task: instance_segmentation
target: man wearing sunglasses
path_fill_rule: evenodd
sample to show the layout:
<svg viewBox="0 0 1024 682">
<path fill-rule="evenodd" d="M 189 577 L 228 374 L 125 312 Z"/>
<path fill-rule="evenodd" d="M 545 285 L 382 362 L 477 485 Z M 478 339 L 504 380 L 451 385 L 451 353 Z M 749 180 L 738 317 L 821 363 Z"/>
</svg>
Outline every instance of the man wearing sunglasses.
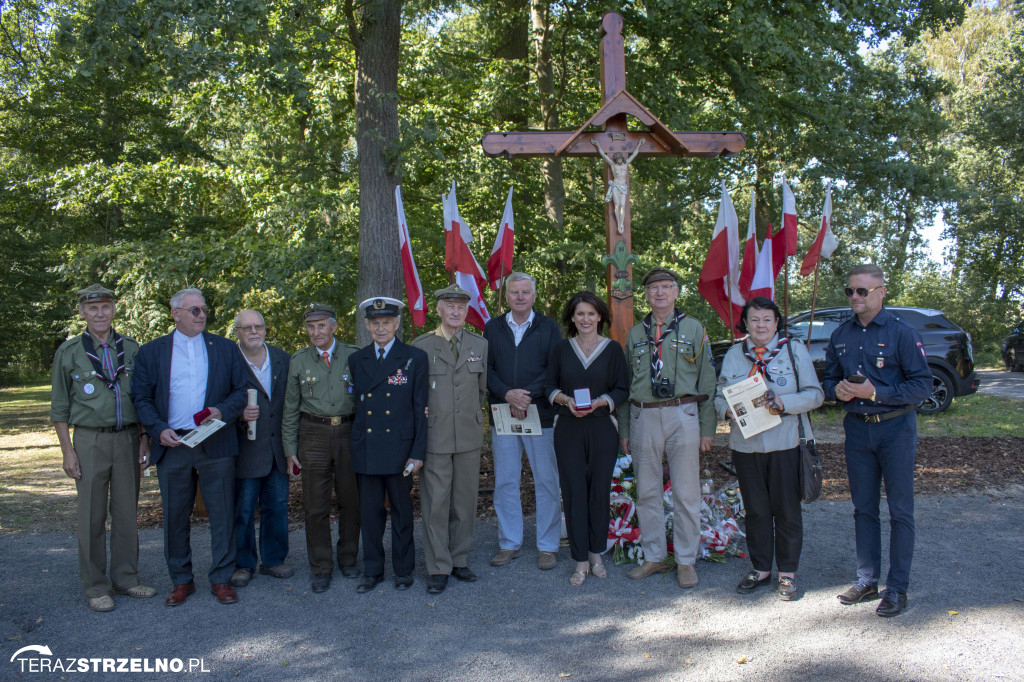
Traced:
<svg viewBox="0 0 1024 682">
<path fill-rule="evenodd" d="M 916 408 L 931 394 L 932 378 L 920 337 L 914 329 L 882 306 L 886 290 L 883 270 L 872 264 L 853 267 L 845 290 L 854 316 L 840 325 L 832 334 L 826 350 L 826 368 L 823 386 L 826 399 L 839 401 L 845 408 L 845 452 L 852 501 L 854 505 L 858 581 L 837 597 L 842 604 L 849 605 L 878 598 L 881 566 L 880 484 L 884 480 L 890 519 L 889 571 L 876 613 L 884 618 L 898 615 L 905 608 L 914 543 L 913 478 L 917 438 Z"/>
<path fill-rule="evenodd" d="M 225 338 L 205 331 L 209 312 L 201 290 L 191 288 L 176 292 L 169 302 L 176 330 L 140 347 L 131 384 L 137 416 L 152 439 L 152 464 L 156 465 L 163 507 L 165 555 L 173 587 L 165 602 L 167 606 L 180 606 L 195 591 L 190 540 L 190 516 L 195 502 L 197 477 L 209 518 L 212 560 L 208 573 L 211 593 L 223 604 L 237 603 L 237 596 L 229 583 L 235 567 L 234 504 L 235 458 L 238 452 L 238 437 L 233 423 L 239 418 L 246 403 L 246 371 L 236 345 Z M 181 437 L 213 418 L 229 425 L 213 433 L 192 449 L 181 442 Z"/>
</svg>

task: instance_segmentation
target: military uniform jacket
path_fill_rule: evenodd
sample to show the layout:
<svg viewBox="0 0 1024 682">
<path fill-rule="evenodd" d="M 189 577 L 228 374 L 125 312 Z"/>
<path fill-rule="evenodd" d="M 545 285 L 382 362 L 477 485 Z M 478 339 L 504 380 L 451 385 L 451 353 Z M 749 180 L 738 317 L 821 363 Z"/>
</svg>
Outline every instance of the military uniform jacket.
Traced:
<svg viewBox="0 0 1024 682">
<path fill-rule="evenodd" d="M 674 329 L 666 334 L 662 344 L 662 377 L 675 383 L 675 396 L 706 395 L 709 399 L 699 403 L 698 412 L 701 437 L 713 437 L 716 432 L 717 422 L 713 400 L 716 390 L 716 376 L 711 360 L 711 351 L 704 326 L 692 317 L 685 316 Z M 651 377 L 651 354 L 654 349 L 643 323 L 635 324 L 628 335 L 625 349 L 630 390 L 630 399 L 641 402 L 654 402 L 667 399 L 653 396 Z M 630 404 L 627 400 L 619 408 L 619 430 L 621 438 L 629 438 L 630 418 Z"/>
<path fill-rule="evenodd" d="M 429 360 L 429 415 L 427 421 L 427 452 L 449 454 L 479 449 L 483 441 L 483 408 L 487 393 L 487 360 L 488 342 L 482 337 L 467 330 L 462 331 L 458 362 L 453 356 L 449 342 L 441 329 L 416 337 L 411 346 L 424 350 Z"/>
<path fill-rule="evenodd" d="M 353 473 L 381 475 L 402 473 L 408 459 L 424 460 L 426 454 L 427 422 L 425 411 L 428 399 L 428 358 L 424 351 L 404 344 L 397 337 L 382 364 L 376 358 L 376 346 L 373 342 L 349 356 L 348 364 L 356 401 L 355 417 L 351 434 L 352 467 Z"/>
<path fill-rule="evenodd" d="M 288 371 L 282 422 L 284 456 L 297 456 L 298 428 L 301 413 L 330 417 L 352 415 L 354 411 L 353 387 L 348 362 L 350 355 L 359 351 L 356 346 L 336 341 L 330 365 L 324 362 L 319 350 L 311 345 L 301 349 L 292 355 Z"/>
<path fill-rule="evenodd" d="M 247 383 L 246 389 L 256 389 L 259 414 L 256 424 L 256 439 L 251 441 L 247 438 L 248 422 L 238 420 L 239 451 L 235 466 L 235 478 L 261 478 L 267 476 L 274 465 L 283 473 L 288 474 L 282 441 L 282 420 L 290 356 L 281 348 L 267 344 L 268 358 L 270 362 L 271 382 L 271 395 L 268 396 L 259 380 L 243 356 Z"/>
<path fill-rule="evenodd" d="M 52 383 L 50 421 L 93 428 L 104 428 L 116 426 L 116 396 L 101 377 L 97 376 L 93 364 L 87 356 L 82 343 L 82 336 L 78 335 L 64 342 L 55 354 L 52 370 Z M 125 369 L 118 377 L 122 403 L 122 425 L 135 424 L 138 420 L 131 398 L 130 379 L 140 345 L 129 337 L 122 337 Z M 95 344 L 97 354 L 100 350 L 99 344 Z M 113 343 L 113 329 L 109 340 Z"/>
</svg>

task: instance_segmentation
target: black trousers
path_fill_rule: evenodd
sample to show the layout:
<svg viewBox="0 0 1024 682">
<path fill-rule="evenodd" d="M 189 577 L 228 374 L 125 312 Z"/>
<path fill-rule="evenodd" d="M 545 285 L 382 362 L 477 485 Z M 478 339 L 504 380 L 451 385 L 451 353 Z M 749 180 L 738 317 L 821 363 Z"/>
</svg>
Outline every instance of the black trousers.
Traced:
<svg viewBox="0 0 1024 682">
<path fill-rule="evenodd" d="M 571 555 L 576 562 L 588 561 L 588 552 L 602 553 L 607 549 L 610 514 L 610 491 L 612 474 L 618 451 L 618 434 L 609 417 L 605 415 L 582 418 L 559 416 L 554 429 L 554 445 Z"/>
<path fill-rule="evenodd" d="M 413 508 L 411 499 L 412 477 L 399 474 L 383 475 L 357 474 L 361 516 L 361 533 L 363 548 L 363 573 L 368 576 L 383 575 L 385 558 L 383 540 L 387 518 L 387 510 L 385 506 L 385 494 L 390 505 L 392 534 L 392 565 L 396 576 L 412 575 L 415 564 L 415 552 L 413 534 Z"/>
<path fill-rule="evenodd" d="M 802 547 L 802 527 L 801 496 L 799 481 L 800 456 L 798 447 L 787 450 L 764 453 L 747 453 L 732 451 L 732 461 L 737 474 L 746 515 L 746 531 L 748 552 L 754 569 L 763 572 L 772 571 L 773 556 L 779 572 L 793 572 L 797 570 Z"/>
</svg>

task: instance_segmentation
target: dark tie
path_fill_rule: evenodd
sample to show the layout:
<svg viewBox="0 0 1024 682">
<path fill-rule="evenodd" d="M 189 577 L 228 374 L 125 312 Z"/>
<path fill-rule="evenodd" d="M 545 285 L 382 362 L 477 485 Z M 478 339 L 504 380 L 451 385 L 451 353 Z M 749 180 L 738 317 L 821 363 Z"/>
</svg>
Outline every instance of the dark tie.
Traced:
<svg viewBox="0 0 1024 682">
<path fill-rule="evenodd" d="M 453 336 L 449 341 L 451 349 L 452 355 L 457 362 L 459 358 L 459 342 L 457 337 Z"/>
<path fill-rule="evenodd" d="M 102 367 L 108 380 L 113 380 L 115 372 L 111 349 L 109 343 L 103 343 L 101 346 L 101 355 Z M 120 387 L 118 383 L 115 383 L 114 388 L 116 412 L 116 428 L 121 429 L 123 425 L 122 422 L 122 409 Z"/>
<path fill-rule="evenodd" d="M 379 364 L 382 364 L 385 356 L 385 352 L 384 348 L 378 348 L 378 360 Z"/>
</svg>

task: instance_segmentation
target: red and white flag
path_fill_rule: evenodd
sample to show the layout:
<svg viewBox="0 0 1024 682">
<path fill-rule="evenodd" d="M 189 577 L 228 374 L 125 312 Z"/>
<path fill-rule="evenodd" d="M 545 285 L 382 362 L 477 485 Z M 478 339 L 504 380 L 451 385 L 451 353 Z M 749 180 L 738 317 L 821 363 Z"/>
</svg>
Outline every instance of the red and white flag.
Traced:
<svg viewBox="0 0 1024 682">
<path fill-rule="evenodd" d="M 446 230 L 446 268 L 454 273 L 456 284 L 470 293 L 469 310 L 467 316 L 467 322 L 481 330 L 490 318 L 481 291 L 487 287 L 487 278 L 470 250 L 469 242 L 473 241 L 473 236 L 468 226 L 459 214 L 454 181 L 450 193 L 442 198 L 445 230 Z"/>
<path fill-rule="evenodd" d="M 769 222 L 768 231 L 761 247 L 756 269 L 751 285 L 747 300 L 760 296 L 774 301 L 775 292 L 774 285 L 777 274 L 773 264 L 773 250 L 776 245 L 782 250 L 777 234 L 773 239 L 771 225 Z"/>
<path fill-rule="evenodd" d="M 800 271 L 800 276 L 807 276 L 811 274 L 817 265 L 819 257 L 828 259 L 838 246 L 838 242 L 831 228 L 832 201 L 831 196 L 831 185 L 827 191 L 822 213 L 822 222 L 818 233 L 803 260 Z"/>
<path fill-rule="evenodd" d="M 411 320 L 415 326 L 420 327 L 425 325 L 428 307 L 419 275 L 413 257 L 410 240 L 401 193 L 401 186 L 396 186 L 395 194 L 399 232 L 399 243 L 401 254 L 403 274 Z"/>
<path fill-rule="evenodd" d="M 744 300 L 739 290 L 739 255 L 738 218 L 728 193 L 722 180 L 722 194 L 718 215 L 709 250 L 701 271 L 698 283 L 698 291 L 717 312 L 728 328 L 730 324 L 730 304 L 732 311 L 732 324 L 733 328 L 739 322 Z M 736 329 L 729 330 L 735 335 Z"/>
<path fill-rule="evenodd" d="M 755 204 L 756 192 L 752 190 L 747 232 L 739 280 L 739 290 L 744 299 L 749 300 L 749 295 L 758 259 L 758 247 L 756 237 Z"/>
<path fill-rule="evenodd" d="M 794 194 L 791 188 L 785 180 L 783 180 L 783 228 L 781 232 L 784 236 L 784 256 L 796 255 L 798 247 L 798 224 Z M 777 240 L 777 244 L 782 244 L 783 240 Z"/>
<path fill-rule="evenodd" d="M 512 203 L 512 189 L 510 186 L 506 203 L 496 236 L 494 246 L 487 263 L 488 278 L 490 288 L 494 290 L 499 289 L 503 278 L 512 273 L 514 232 L 514 225 Z"/>
</svg>

